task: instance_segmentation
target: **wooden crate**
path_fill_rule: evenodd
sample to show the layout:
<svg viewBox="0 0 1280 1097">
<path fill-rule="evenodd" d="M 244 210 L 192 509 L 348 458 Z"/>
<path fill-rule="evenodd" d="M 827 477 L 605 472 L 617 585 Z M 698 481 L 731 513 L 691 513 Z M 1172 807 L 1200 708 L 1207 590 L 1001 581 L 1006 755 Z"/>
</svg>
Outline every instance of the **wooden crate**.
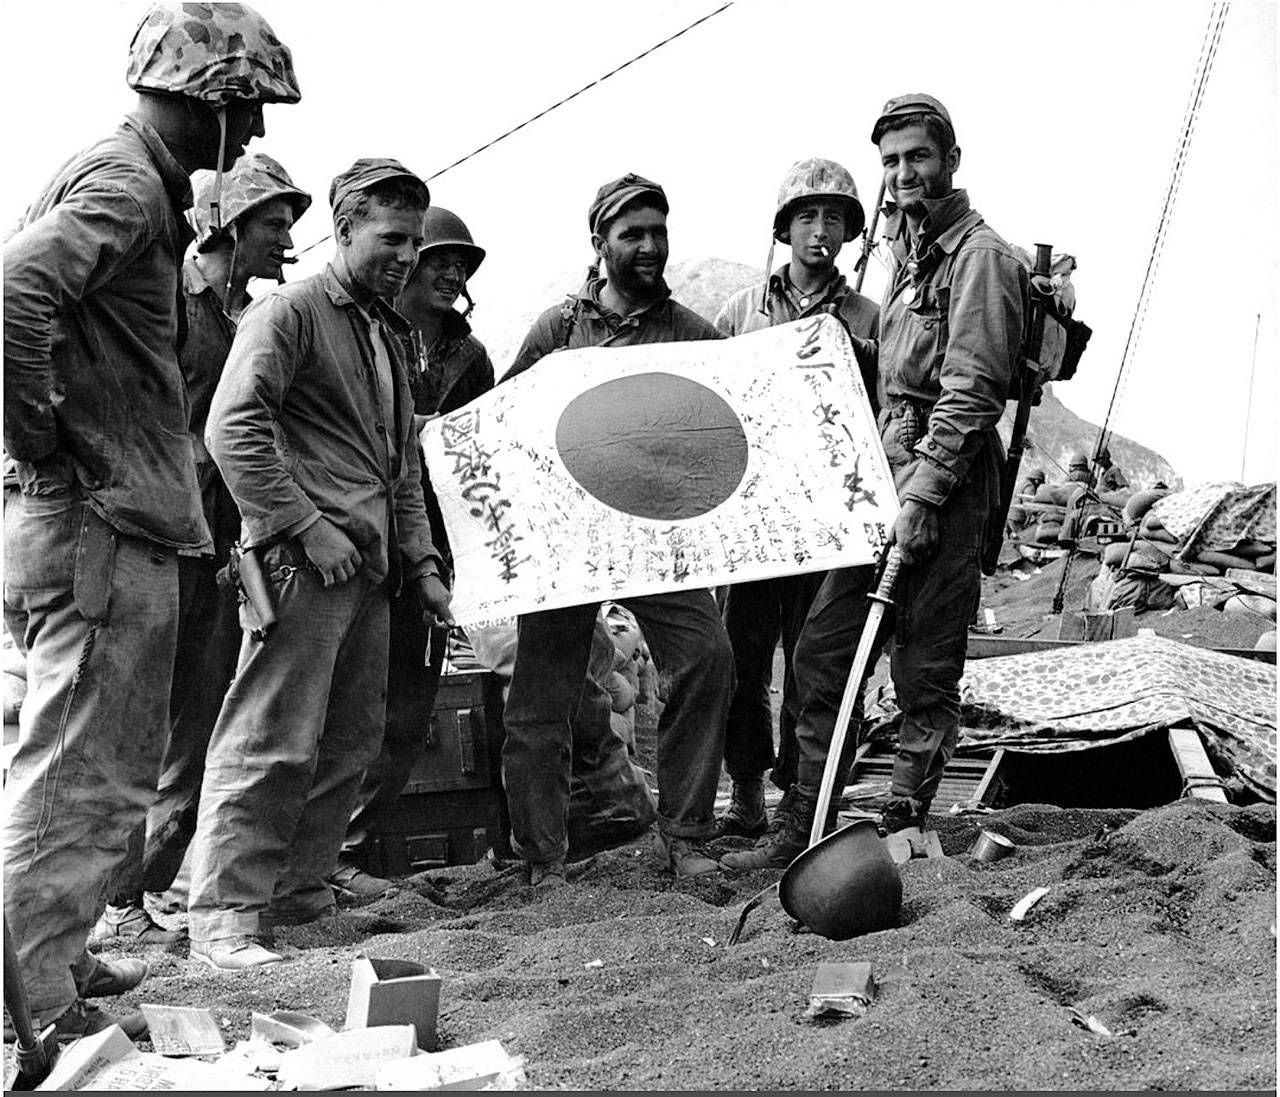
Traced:
<svg viewBox="0 0 1280 1097">
<path fill-rule="evenodd" d="M 503 840 L 505 809 L 501 796 L 500 757 L 502 734 L 502 698 L 500 682 L 494 674 L 481 670 L 468 670 L 442 675 L 432 716 L 428 748 L 410 775 L 406 788 L 375 840 L 369 870 L 382 876 L 396 876 L 449 865 L 476 863 L 489 847 Z"/>
</svg>

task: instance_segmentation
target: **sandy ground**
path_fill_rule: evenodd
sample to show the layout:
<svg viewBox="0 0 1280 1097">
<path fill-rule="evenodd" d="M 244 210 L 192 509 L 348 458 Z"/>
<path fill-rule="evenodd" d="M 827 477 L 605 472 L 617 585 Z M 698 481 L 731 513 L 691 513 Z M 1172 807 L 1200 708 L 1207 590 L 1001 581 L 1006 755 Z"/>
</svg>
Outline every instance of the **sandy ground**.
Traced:
<svg viewBox="0 0 1280 1097">
<path fill-rule="evenodd" d="M 541 1089 L 1120 1090 L 1274 1090 L 1276 1083 L 1276 819 L 1274 806 L 1235 807 L 1188 800 L 1148 811 L 1067 809 L 1025 803 L 985 816 L 945 816 L 935 820 L 946 858 L 914 860 L 902 867 L 903 903 L 899 927 L 838 943 L 798 930 L 773 898 L 753 913 L 737 946 L 726 943 L 744 901 L 777 876 L 768 872 L 676 882 L 658 871 L 645 838 L 572 866 L 565 887 L 533 892 L 517 868 L 482 864 L 429 872 L 400 881 L 400 893 L 318 924 L 276 931 L 287 963 L 251 974 L 220 975 L 187 958 L 186 945 L 146 950 L 154 970 L 137 992 L 108 1005 L 123 1009 L 147 1002 L 211 1007 L 230 1041 L 247 1036 L 251 1010 L 298 1009 L 340 1028 L 345 1017 L 351 961 L 357 953 L 429 963 L 443 976 L 439 1036 L 446 1048 L 494 1038 L 525 1061 L 529 1087 Z M 825 961 L 869 961 L 880 991 L 864 1018 L 812 1019 L 805 1014 L 815 969 Z M 1002 578 L 985 591 L 1008 635 L 1057 635 L 1043 615 L 1059 574 L 1052 565 L 1025 582 Z M 1252 640 L 1217 613 L 1201 622 L 1187 614 L 1159 619 L 1172 636 L 1191 631 L 1218 644 L 1252 647 Z M 984 866 L 966 856 L 982 826 L 1006 835 L 1019 847 L 1011 858 Z M 1007 917 L 1016 900 L 1042 885 L 1051 890 L 1020 924 Z M 1097 1018 L 1113 1035 L 1099 1035 L 1073 1021 L 1072 1009 Z M 639 738 L 642 762 L 651 751 L 651 721 L 644 720 Z M 1071 591 L 1088 581 L 1092 567 L 1076 564 Z M 741 848 L 746 840 L 722 839 L 713 849 Z"/>
<path fill-rule="evenodd" d="M 1275 811 L 1269 806 L 1242 808 L 1185 801 L 1149 812 L 1068 810 L 1025 804 L 982 818 L 943 818 L 938 823 L 946 858 L 914 860 L 901 868 L 904 896 L 900 927 L 838 943 L 799 932 L 774 901 L 753 912 L 738 945 L 725 945 L 742 902 L 772 878 L 768 872 L 677 883 L 657 872 L 644 841 L 613 850 L 574 867 L 564 888 L 533 893 L 515 870 L 498 871 L 488 864 L 430 872 L 405 881 L 401 893 L 323 924 L 277 931 L 289 962 L 251 975 L 221 976 L 187 959 L 183 945 L 152 955 L 153 974 L 123 1005 L 144 1002 L 209 1005 L 231 1038 L 247 1035 L 250 1010 L 296 1009 L 338 1026 L 344 1021 L 350 962 L 356 952 L 428 962 L 443 976 L 439 1032 L 445 1047 L 494 1038 L 525 1059 L 529 1084 L 544 1089 L 1275 1089 Z M 806 1019 L 808 993 L 819 962 L 870 961 L 880 992 L 865 1018 Z M 981 824 L 999 831 L 1019 845 L 1012 858 L 984 866 L 965 856 Z M 1006 917 L 1018 898 L 1039 885 L 1051 890 L 1021 924 Z M 1073 1023 L 1070 1006 L 1096 1017 L 1115 1034 L 1106 1038 Z"/>
</svg>

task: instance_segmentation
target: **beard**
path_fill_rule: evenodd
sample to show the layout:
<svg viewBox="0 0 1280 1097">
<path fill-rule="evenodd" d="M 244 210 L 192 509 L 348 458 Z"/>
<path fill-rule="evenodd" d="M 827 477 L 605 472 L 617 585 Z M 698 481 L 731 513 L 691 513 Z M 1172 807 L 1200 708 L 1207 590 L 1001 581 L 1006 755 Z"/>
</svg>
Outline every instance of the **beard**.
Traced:
<svg viewBox="0 0 1280 1097">
<path fill-rule="evenodd" d="M 608 277 L 619 291 L 630 297 L 637 298 L 656 295 L 663 289 L 664 280 L 665 261 L 657 264 L 655 272 L 651 275 L 647 272 L 638 272 L 631 264 L 619 262 L 611 249 L 606 247 L 602 256 Z"/>
</svg>

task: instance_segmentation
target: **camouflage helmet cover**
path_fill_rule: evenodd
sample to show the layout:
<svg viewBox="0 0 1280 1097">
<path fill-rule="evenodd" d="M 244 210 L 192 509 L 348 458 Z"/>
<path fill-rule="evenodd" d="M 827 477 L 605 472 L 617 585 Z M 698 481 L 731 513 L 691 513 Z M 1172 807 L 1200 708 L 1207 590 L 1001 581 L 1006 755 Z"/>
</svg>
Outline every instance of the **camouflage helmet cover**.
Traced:
<svg viewBox="0 0 1280 1097">
<path fill-rule="evenodd" d="M 227 225 L 267 201 L 278 198 L 288 199 L 293 207 L 295 222 L 308 209 L 312 201 L 310 194 L 296 187 L 285 169 L 274 158 L 262 153 L 255 153 L 241 157 L 223 177 L 221 199 L 222 223 Z M 187 215 L 197 234 L 198 250 L 206 250 L 216 239 L 210 208 L 214 195 L 216 171 L 200 170 L 192 174 L 194 202 Z"/>
<path fill-rule="evenodd" d="M 236 99 L 262 102 L 297 103 L 300 94 L 290 52 L 260 15 L 247 5 L 236 3 L 156 3 L 145 14 L 130 45 L 127 81 L 132 89 L 179 94 L 200 100 L 217 109 Z"/>
<path fill-rule="evenodd" d="M 845 243 L 852 240 L 864 229 L 865 213 L 859 199 L 854 181 L 849 171 L 835 161 L 821 158 L 810 158 L 795 163 L 788 171 L 779 189 L 774 220 L 774 236 L 778 240 L 789 244 L 789 229 L 792 207 L 801 201 L 831 198 L 843 200 L 850 210 L 845 229 Z"/>
<path fill-rule="evenodd" d="M 440 206 L 430 206 L 426 213 L 424 228 L 425 242 L 419 252 L 420 256 L 435 248 L 453 247 L 463 252 L 466 257 L 468 279 L 472 277 L 487 254 L 484 249 L 475 244 L 467 226 L 458 215 Z"/>
</svg>

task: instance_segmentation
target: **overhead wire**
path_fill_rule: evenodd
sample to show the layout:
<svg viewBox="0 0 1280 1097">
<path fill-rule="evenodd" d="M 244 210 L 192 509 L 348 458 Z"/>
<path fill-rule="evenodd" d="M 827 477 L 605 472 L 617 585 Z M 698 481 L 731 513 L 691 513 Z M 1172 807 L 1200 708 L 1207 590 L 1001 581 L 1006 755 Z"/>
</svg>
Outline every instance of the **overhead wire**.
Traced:
<svg viewBox="0 0 1280 1097">
<path fill-rule="evenodd" d="M 1162 255 L 1196 124 L 1218 48 L 1230 3 L 1225 1 L 1211 9 L 1201 47 L 1187 108 L 1185 113 L 1156 232 L 1149 255 L 1137 304 L 1131 321 L 1114 387 L 1094 449 L 1094 462 L 1107 447 L 1111 433 L 1110 423 L 1126 389 L 1128 377 L 1142 333 Z"/>
<path fill-rule="evenodd" d="M 464 163 L 568 103 L 666 45 L 684 35 L 733 6 L 736 0 L 727 0 L 723 4 L 592 81 L 528 118 L 489 141 L 425 178 L 428 183 Z M 329 233 L 294 254 L 295 258 L 303 255 L 332 237 Z"/>
</svg>

